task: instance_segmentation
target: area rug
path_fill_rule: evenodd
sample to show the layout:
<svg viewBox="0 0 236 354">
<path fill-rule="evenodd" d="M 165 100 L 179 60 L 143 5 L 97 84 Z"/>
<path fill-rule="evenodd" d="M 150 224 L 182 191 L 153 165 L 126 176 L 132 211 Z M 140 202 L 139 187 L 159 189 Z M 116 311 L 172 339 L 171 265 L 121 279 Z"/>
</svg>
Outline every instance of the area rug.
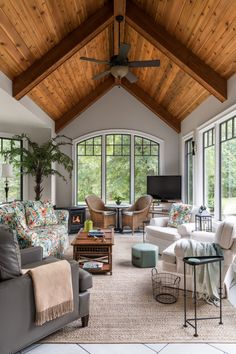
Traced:
<svg viewBox="0 0 236 354">
<path fill-rule="evenodd" d="M 88 328 L 81 328 L 81 321 L 79 320 L 72 323 L 61 330 L 43 340 L 43 343 L 128 343 L 177 342 L 236 342 L 236 309 L 226 300 L 223 301 L 223 325 L 219 325 L 217 320 L 199 321 L 198 326 L 199 337 L 193 337 L 194 329 L 190 327 L 183 328 L 183 294 L 180 290 L 179 299 L 175 304 L 167 305 L 159 303 L 152 297 L 151 268 L 142 269 L 132 266 L 131 261 L 131 248 L 133 244 L 141 241 L 141 236 L 121 235 L 117 234 L 115 237 L 115 245 L 113 251 L 113 275 L 93 275 L 93 287 L 91 291 L 90 322 Z M 219 308 L 200 301 L 197 308 L 199 317 L 219 316 Z M 191 295 L 188 302 L 188 310 L 193 310 Z M 187 317 L 193 317 L 193 314 L 189 311 Z"/>
</svg>

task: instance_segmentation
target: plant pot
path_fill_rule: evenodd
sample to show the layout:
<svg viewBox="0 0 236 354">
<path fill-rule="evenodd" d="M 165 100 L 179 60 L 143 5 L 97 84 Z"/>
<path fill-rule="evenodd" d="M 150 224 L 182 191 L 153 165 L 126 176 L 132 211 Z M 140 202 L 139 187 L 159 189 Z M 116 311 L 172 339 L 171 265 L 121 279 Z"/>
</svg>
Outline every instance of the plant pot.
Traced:
<svg viewBox="0 0 236 354">
<path fill-rule="evenodd" d="M 115 203 L 118 205 L 122 204 L 121 203 L 121 201 L 116 201 Z"/>
</svg>

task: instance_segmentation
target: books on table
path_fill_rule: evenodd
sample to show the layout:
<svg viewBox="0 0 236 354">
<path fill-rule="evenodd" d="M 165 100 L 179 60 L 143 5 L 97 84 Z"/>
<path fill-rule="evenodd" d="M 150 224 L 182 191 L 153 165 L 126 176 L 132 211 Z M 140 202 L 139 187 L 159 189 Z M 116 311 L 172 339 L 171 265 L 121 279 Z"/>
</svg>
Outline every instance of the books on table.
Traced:
<svg viewBox="0 0 236 354">
<path fill-rule="evenodd" d="M 101 269 L 103 268 L 103 264 L 104 263 L 95 261 L 91 261 L 89 262 L 85 262 L 83 265 L 83 269 Z"/>
</svg>

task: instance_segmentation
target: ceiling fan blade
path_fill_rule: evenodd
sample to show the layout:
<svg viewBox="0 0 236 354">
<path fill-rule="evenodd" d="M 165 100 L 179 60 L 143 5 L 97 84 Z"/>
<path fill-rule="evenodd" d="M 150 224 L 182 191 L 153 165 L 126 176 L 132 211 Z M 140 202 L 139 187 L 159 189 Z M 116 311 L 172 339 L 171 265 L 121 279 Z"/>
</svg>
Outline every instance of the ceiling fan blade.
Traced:
<svg viewBox="0 0 236 354">
<path fill-rule="evenodd" d="M 80 60 L 85 61 L 94 62 L 98 64 L 105 64 L 109 65 L 110 63 L 110 61 L 95 59 L 96 58 L 81 57 L 80 56 Z"/>
<path fill-rule="evenodd" d="M 130 44 L 125 43 L 121 43 L 118 56 L 117 59 L 118 60 L 123 60 L 127 58 L 129 50 L 130 50 Z"/>
<path fill-rule="evenodd" d="M 132 61 L 128 63 L 128 66 L 131 67 L 159 67 L 160 65 L 160 60 L 145 60 L 141 61 Z"/>
<path fill-rule="evenodd" d="M 125 77 L 130 83 L 135 83 L 138 79 L 138 77 L 131 72 L 129 71 Z"/>
<path fill-rule="evenodd" d="M 95 80 L 98 80 L 109 74 L 110 74 L 110 70 L 109 70 L 102 72 L 92 77 L 94 78 L 91 79 Z"/>
</svg>

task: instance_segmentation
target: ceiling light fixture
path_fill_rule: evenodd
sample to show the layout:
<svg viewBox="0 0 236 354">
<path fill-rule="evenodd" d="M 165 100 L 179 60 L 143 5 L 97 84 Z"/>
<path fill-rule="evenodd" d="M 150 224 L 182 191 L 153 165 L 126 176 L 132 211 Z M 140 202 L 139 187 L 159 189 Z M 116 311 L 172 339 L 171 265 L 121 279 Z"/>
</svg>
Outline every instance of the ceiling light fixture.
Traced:
<svg viewBox="0 0 236 354">
<path fill-rule="evenodd" d="M 112 66 L 111 69 L 111 74 L 116 78 L 121 78 L 125 77 L 128 73 L 129 69 L 128 66 L 122 66 L 116 65 L 118 66 Z"/>
</svg>

